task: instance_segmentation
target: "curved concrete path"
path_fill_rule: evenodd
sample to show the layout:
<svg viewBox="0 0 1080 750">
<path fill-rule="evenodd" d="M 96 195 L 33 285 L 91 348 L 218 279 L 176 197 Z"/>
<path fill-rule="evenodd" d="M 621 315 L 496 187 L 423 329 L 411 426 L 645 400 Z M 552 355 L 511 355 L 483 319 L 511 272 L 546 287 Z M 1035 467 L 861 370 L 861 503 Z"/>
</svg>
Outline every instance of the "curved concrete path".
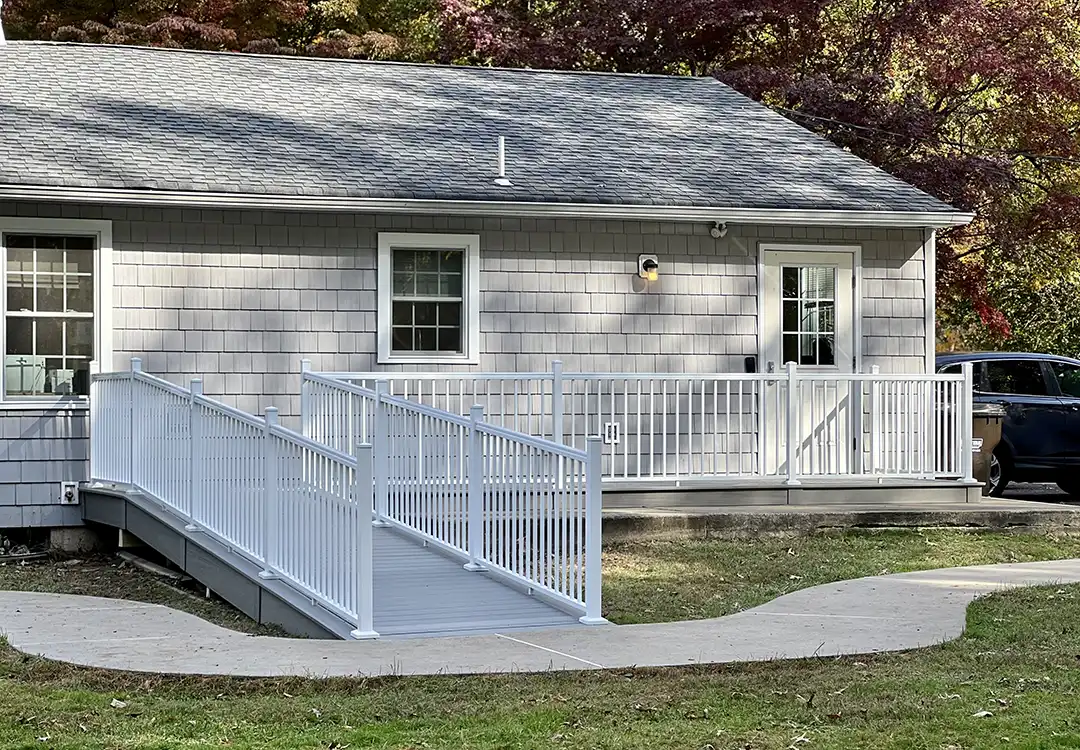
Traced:
<svg viewBox="0 0 1080 750">
<path fill-rule="evenodd" d="M 871 653 L 928 646 L 956 638 L 963 632 L 967 605 L 977 597 L 1005 587 L 1080 582 L 1080 560 L 947 569 L 849 580 L 794 592 L 751 610 L 717 619 L 643 625 L 558 629 L 463 637 L 352 642 L 253 637 L 234 632 L 164 606 L 80 596 L 0 591 L 0 631 L 12 646 L 24 652 L 82 665 L 142 672 L 250 676 L 428 675 L 664 666 Z"/>
</svg>

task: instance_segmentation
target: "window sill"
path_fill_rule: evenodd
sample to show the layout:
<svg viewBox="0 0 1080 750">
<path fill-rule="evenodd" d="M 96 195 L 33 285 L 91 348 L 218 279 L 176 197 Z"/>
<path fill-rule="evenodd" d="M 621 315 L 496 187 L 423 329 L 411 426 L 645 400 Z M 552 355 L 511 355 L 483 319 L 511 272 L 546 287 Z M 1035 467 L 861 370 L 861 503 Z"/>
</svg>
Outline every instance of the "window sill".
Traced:
<svg viewBox="0 0 1080 750">
<path fill-rule="evenodd" d="M 21 401 L 10 401 L 0 400 L 0 412 L 15 411 L 87 411 L 90 407 L 89 401 L 85 399 L 66 399 L 53 401 L 35 401 L 31 400 Z"/>
<path fill-rule="evenodd" d="M 380 365 L 479 365 L 479 357 L 461 355 L 457 356 L 412 356 L 390 355 L 391 356 L 380 357 L 377 362 Z"/>
</svg>

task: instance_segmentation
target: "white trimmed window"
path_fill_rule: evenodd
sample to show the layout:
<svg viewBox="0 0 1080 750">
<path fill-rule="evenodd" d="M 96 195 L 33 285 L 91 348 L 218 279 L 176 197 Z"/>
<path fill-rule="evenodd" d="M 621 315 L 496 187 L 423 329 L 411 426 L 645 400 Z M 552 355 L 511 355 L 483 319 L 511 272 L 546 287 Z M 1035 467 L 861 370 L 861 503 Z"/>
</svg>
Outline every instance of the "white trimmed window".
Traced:
<svg viewBox="0 0 1080 750">
<path fill-rule="evenodd" d="M 475 363 L 478 359 L 479 319 L 479 237 L 475 235 L 401 233 L 380 233 L 378 265 L 378 331 L 380 363 L 435 363 L 448 362 Z"/>
<path fill-rule="evenodd" d="M 102 255 L 110 252 L 111 228 L 107 222 L 37 219 L 0 219 L 0 253 L 3 257 L 3 346 L 5 355 L 0 399 L 7 402 L 45 403 L 87 396 L 89 389 L 90 362 L 103 356 L 102 345 L 109 343 L 101 331 L 109 316 L 103 302 L 109 279 L 102 276 Z"/>
</svg>

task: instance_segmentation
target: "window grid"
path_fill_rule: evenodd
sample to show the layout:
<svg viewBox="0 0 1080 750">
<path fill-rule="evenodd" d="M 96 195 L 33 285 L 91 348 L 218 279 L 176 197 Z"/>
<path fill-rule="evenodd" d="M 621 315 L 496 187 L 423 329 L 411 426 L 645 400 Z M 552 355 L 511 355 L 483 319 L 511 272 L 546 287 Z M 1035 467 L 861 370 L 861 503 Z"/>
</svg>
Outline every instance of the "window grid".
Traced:
<svg viewBox="0 0 1080 750">
<path fill-rule="evenodd" d="M 793 361 L 806 366 L 835 366 L 835 319 L 837 271 L 835 267 L 791 266 L 781 266 L 781 331 L 784 361 Z"/>
<path fill-rule="evenodd" d="M 438 354 L 463 354 L 462 326 L 464 269 L 464 252 L 460 250 L 393 248 L 391 252 L 393 289 L 391 300 L 392 329 L 391 346 L 394 352 L 426 352 Z"/>
<path fill-rule="evenodd" d="M 6 272 L 5 347 L 5 393 L 10 396 L 69 395 L 88 387 L 89 364 L 94 354 L 94 262 L 95 240 L 90 237 L 73 236 L 8 234 L 4 236 Z M 85 376 L 85 383 L 76 383 L 76 371 Z"/>
</svg>

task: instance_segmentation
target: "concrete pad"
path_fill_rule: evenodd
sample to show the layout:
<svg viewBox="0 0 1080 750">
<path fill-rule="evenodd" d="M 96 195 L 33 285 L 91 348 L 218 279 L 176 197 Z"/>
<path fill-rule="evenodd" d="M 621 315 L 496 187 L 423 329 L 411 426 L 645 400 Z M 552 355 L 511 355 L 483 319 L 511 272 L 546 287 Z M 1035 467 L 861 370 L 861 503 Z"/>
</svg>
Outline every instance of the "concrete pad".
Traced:
<svg viewBox="0 0 1080 750">
<path fill-rule="evenodd" d="M 917 648 L 957 638 L 964 630 L 967 604 L 978 597 L 1003 588 L 1027 585 L 1080 582 L 1080 560 L 945 569 L 843 581 L 794 592 L 752 610 L 717 619 L 628 626 L 575 627 L 456 637 L 349 642 L 255 637 L 226 630 L 194 616 L 158 605 L 55 594 L 0 592 L 0 630 L 19 651 L 82 665 L 142 672 L 247 676 L 313 676 L 463 674 L 667 666 L 861 654 Z"/>
</svg>

